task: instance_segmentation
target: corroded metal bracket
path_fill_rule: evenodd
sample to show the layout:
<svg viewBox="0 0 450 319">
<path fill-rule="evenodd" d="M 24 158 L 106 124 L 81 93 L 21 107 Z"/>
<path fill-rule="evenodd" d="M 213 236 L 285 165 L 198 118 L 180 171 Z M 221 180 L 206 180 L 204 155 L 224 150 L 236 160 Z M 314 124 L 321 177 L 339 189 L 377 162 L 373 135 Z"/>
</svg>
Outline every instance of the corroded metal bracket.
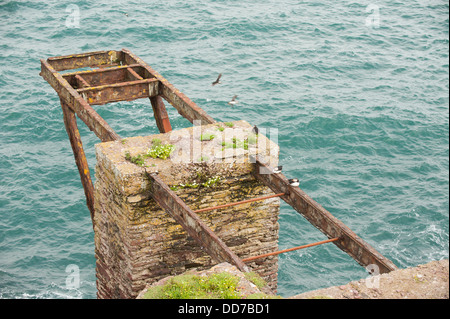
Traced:
<svg viewBox="0 0 450 319">
<path fill-rule="evenodd" d="M 270 188 L 276 193 L 286 193 L 281 198 L 330 239 L 335 238 L 340 238 L 333 243 L 349 255 L 361 265 L 365 267 L 373 264 L 379 266 L 379 273 L 385 273 L 397 269 L 394 263 L 382 255 L 366 242 L 357 235 L 344 224 L 311 198 L 302 190 L 298 187 L 291 186 L 287 178 L 282 173 L 274 174 L 268 174 L 266 173 L 274 171 L 257 158 L 251 159 L 255 164 L 253 174 L 257 179 Z"/>
</svg>

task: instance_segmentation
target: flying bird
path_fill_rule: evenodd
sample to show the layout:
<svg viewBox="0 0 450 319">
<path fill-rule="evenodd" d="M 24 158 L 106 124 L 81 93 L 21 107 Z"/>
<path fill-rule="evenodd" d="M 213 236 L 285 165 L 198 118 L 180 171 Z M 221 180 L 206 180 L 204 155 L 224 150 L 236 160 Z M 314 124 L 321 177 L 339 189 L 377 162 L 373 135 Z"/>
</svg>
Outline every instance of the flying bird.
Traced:
<svg viewBox="0 0 450 319">
<path fill-rule="evenodd" d="M 299 180 L 295 178 L 294 179 L 290 179 L 288 180 L 291 186 L 299 186 Z"/>
<path fill-rule="evenodd" d="M 234 95 L 231 100 L 231 101 L 227 103 L 233 106 L 239 103 L 238 102 L 237 99 L 236 101 L 237 95 Z"/>
<path fill-rule="evenodd" d="M 220 79 L 222 75 L 222 73 L 220 73 L 217 78 L 213 83 L 212 81 L 212 86 L 219 84 L 221 84 Z"/>
<path fill-rule="evenodd" d="M 281 172 L 282 170 L 282 166 L 278 166 L 273 169 L 273 173 L 277 173 L 276 174 Z"/>
</svg>

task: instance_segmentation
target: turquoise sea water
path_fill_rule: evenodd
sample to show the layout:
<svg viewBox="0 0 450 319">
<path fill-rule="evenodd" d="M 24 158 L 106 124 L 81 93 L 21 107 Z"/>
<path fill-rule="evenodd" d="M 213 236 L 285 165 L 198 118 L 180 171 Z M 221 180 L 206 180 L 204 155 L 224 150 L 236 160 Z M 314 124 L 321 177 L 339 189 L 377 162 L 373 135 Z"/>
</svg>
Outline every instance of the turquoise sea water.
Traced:
<svg viewBox="0 0 450 319">
<path fill-rule="evenodd" d="M 55 1 L 0 1 L 0 177 L 0 298 L 96 298 L 93 231 L 82 188 L 62 119 L 62 113 L 56 93 L 39 75 L 41 58 L 91 51 L 127 48 L 144 60 L 218 121 L 244 120 L 264 128 L 277 128 L 281 162 L 286 177 L 298 177 L 304 191 L 401 268 L 447 258 L 449 251 L 449 35 L 448 0 L 381 1 L 292 0 L 238 1 Z M 278 293 L 285 296 L 367 277 L 365 270 L 332 244 L 280 255 Z M 157 134 L 149 101 L 143 100 L 94 107 L 121 137 Z M 286 205 L 281 205 L 279 249 L 288 248 L 325 239 L 322 234 Z M 80 122 L 80 130 L 92 173 L 95 165 L 94 145 L 99 140 Z M 173 129 L 188 127 L 189 123 L 168 106 Z M 65 283 L 73 266 L 79 269 L 80 283 L 77 289 Z M 239 107 L 230 108 L 226 102 L 237 93 Z M 221 71 L 223 84 L 213 88 L 210 84 Z"/>
</svg>

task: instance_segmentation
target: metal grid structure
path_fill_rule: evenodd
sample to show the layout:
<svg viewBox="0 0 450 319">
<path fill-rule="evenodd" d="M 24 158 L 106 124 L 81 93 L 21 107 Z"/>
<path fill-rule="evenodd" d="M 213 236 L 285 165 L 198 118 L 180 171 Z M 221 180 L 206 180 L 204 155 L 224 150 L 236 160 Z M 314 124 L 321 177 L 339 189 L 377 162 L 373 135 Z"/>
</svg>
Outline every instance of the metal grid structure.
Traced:
<svg viewBox="0 0 450 319">
<path fill-rule="evenodd" d="M 266 174 L 274 170 L 256 158 L 252 158 L 254 177 L 272 190 L 275 194 L 249 200 L 193 211 L 155 174 L 147 174 L 150 180 L 153 199 L 169 214 L 214 258 L 219 262 L 229 262 L 242 271 L 249 271 L 245 263 L 256 259 L 331 242 L 363 266 L 376 265 L 382 274 L 397 269 L 395 265 L 358 236 L 339 220 L 312 199 L 298 187 L 293 187 L 282 173 Z M 149 98 L 152 106 L 157 127 L 162 134 L 172 130 L 163 99 L 170 103 L 185 118 L 194 124 L 211 124 L 216 122 L 214 119 L 143 61 L 128 50 L 123 49 L 119 51 L 101 51 L 72 55 L 53 57 L 41 61 L 41 76 L 52 86 L 59 96 L 65 125 L 73 151 L 93 223 L 94 223 L 94 189 L 76 121 L 76 115 L 95 133 L 102 142 L 120 140 L 119 136 L 91 106 L 120 101 L 127 101 L 143 98 Z M 206 224 L 202 222 L 196 213 L 205 210 L 219 209 L 252 201 L 263 200 L 272 197 L 279 197 L 292 207 L 329 238 L 315 243 L 242 259 L 235 255 L 225 244 Z M 61 74 L 59 71 L 78 69 L 88 68 L 90 69 Z"/>
</svg>

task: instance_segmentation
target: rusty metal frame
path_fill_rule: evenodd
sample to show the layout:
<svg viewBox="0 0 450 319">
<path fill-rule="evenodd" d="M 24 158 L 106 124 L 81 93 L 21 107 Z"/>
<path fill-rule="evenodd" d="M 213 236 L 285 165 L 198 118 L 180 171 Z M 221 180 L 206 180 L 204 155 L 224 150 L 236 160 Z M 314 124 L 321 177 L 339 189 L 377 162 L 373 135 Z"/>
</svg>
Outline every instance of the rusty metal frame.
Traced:
<svg viewBox="0 0 450 319">
<path fill-rule="evenodd" d="M 161 133 L 170 132 L 172 129 L 163 98 L 176 108 L 180 114 L 195 125 L 216 123 L 214 119 L 188 98 L 142 60 L 128 50 L 124 49 L 118 51 L 100 51 L 71 55 L 52 57 L 45 60 L 41 59 L 41 70 L 40 75 L 52 86 L 59 96 L 64 118 L 65 127 L 67 131 L 86 197 L 86 201 L 94 224 L 94 190 L 87 162 L 76 120 L 77 115 L 87 126 L 103 142 L 118 140 L 121 138 L 90 105 L 101 105 L 112 102 L 127 101 L 143 98 L 149 98 L 152 106 L 157 127 Z M 60 71 L 79 69 L 90 68 L 86 70 L 77 70 L 73 72 L 60 73 Z"/>
<path fill-rule="evenodd" d="M 364 267 L 375 264 L 379 267 L 379 273 L 386 273 L 397 269 L 394 263 L 382 255 L 366 242 L 363 240 L 343 223 L 311 198 L 302 190 L 298 187 L 291 186 L 287 178 L 282 174 L 266 174 L 274 170 L 253 156 L 251 160 L 254 164 L 253 175 L 258 180 L 270 188 L 276 193 L 285 193 L 285 195 L 280 197 L 282 199 L 310 222 L 314 226 L 327 236 L 330 239 L 335 238 L 339 238 L 339 240 L 332 242 L 338 247 L 345 252 L 361 265 Z"/>
<path fill-rule="evenodd" d="M 360 238 L 345 225 L 312 199 L 299 188 L 291 186 L 284 174 L 266 174 L 273 170 L 257 158 L 253 158 L 254 167 L 253 174 L 255 178 L 274 191 L 274 195 L 193 211 L 156 175 L 148 174 L 150 181 L 154 200 L 169 214 L 214 258 L 219 262 L 228 261 L 244 272 L 249 270 L 243 261 L 247 261 L 325 243 L 332 242 L 363 266 L 374 264 L 378 266 L 381 274 L 397 269 L 395 265 Z M 149 98 L 153 109 L 156 123 L 160 132 L 164 133 L 172 130 L 163 99 L 170 103 L 181 115 L 195 125 L 202 125 L 216 123 L 214 119 L 138 57 L 125 48 L 119 51 L 100 51 L 42 59 L 40 75 L 50 84 L 59 95 L 65 127 L 68 134 L 86 197 L 86 200 L 94 226 L 94 189 L 76 120 L 77 115 L 102 142 L 118 140 L 121 138 L 90 105 L 101 105 L 112 102 Z M 197 212 L 231 206 L 274 197 L 280 197 L 329 238 L 328 240 L 262 255 L 250 257 L 242 260 L 233 253 L 213 231 L 204 224 L 196 214 Z M 62 74 L 58 71 L 91 68 Z"/>
</svg>

